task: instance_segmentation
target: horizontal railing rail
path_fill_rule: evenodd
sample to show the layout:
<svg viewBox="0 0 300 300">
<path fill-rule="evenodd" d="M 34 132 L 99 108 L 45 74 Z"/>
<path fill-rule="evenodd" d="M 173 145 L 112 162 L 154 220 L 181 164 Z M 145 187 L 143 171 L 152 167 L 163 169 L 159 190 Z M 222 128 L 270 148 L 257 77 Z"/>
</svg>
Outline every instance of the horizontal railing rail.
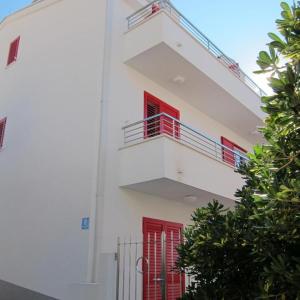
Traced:
<svg viewBox="0 0 300 300">
<path fill-rule="evenodd" d="M 144 7 L 134 13 L 127 18 L 128 25 L 128 29 L 130 29 L 146 20 L 151 16 L 160 12 L 161 11 L 165 11 L 169 15 L 182 27 L 186 30 L 200 43 L 211 53 L 223 64 L 238 78 L 241 80 L 249 87 L 261 97 L 266 95 L 266 93 L 244 72 L 235 61 L 226 55 L 203 33 L 194 25 L 183 15 L 179 12 L 169 0 L 155 0 L 150 3 Z"/>
<path fill-rule="evenodd" d="M 231 149 L 225 146 L 206 135 L 181 122 L 181 121 L 165 113 L 161 113 L 134 123 L 127 125 L 122 128 L 124 133 L 124 146 L 128 146 L 136 144 L 157 136 L 164 135 L 172 138 L 180 143 L 190 147 L 215 159 L 223 162 L 231 166 L 238 167 L 240 164 L 248 161 L 246 154 L 239 151 Z"/>
</svg>

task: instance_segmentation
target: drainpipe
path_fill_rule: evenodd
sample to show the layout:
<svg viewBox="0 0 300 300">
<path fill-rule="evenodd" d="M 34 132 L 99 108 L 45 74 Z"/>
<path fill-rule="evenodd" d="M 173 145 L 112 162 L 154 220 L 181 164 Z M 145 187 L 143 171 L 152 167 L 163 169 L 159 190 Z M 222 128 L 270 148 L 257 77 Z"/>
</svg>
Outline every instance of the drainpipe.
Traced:
<svg viewBox="0 0 300 300">
<path fill-rule="evenodd" d="M 101 248 L 101 231 L 103 223 L 104 192 L 105 182 L 105 175 L 106 165 L 105 161 L 106 155 L 106 148 L 105 146 L 107 138 L 107 113 L 108 105 L 107 101 L 108 97 L 108 93 L 110 66 L 111 33 L 112 25 L 112 16 L 113 0 L 106 0 L 105 24 L 103 49 L 101 81 L 100 89 L 101 87 L 100 99 L 98 107 L 98 130 L 97 142 L 98 146 L 97 153 L 97 167 L 95 173 L 94 192 L 92 197 L 90 213 L 91 225 L 89 241 L 89 255 L 88 260 L 87 283 L 94 284 L 98 283 L 99 265 L 100 263 L 99 258 L 99 252 Z"/>
</svg>

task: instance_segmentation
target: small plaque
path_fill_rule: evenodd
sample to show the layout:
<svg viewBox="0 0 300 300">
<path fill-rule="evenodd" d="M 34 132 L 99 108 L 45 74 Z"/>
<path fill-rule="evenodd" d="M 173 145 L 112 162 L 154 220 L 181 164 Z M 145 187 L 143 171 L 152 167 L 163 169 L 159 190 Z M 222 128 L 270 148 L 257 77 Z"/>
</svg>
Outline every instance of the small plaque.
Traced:
<svg viewBox="0 0 300 300">
<path fill-rule="evenodd" d="M 83 219 L 82 217 L 81 225 L 81 229 L 84 230 L 88 230 L 89 228 L 90 222 L 90 218 L 88 217 L 84 217 Z"/>
</svg>

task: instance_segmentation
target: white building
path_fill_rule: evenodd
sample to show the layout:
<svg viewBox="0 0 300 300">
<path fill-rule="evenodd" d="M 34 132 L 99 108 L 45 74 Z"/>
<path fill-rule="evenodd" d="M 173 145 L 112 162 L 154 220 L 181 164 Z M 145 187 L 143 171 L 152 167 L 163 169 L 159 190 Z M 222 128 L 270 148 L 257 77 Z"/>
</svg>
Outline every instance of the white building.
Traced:
<svg viewBox="0 0 300 300">
<path fill-rule="evenodd" d="M 166 0 L 148 4 L 143 0 L 40 0 L 4 19 L 0 25 L 0 279 L 58 299 L 116 299 L 115 291 L 118 282 L 120 299 L 157 299 L 163 299 L 160 294 L 165 286 L 168 300 L 176 299 L 183 287 L 185 278 L 168 270 L 176 256 L 173 249 L 182 227 L 189 223 L 191 212 L 213 199 L 219 199 L 227 208 L 235 204 L 234 191 L 243 184 L 240 175 L 234 172 L 234 167 L 244 159 L 243 152 L 250 151 L 254 144 L 262 141 L 255 128 L 262 124 L 263 114 L 259 109 L 261 91 L 241 70 L 235 62 L 225 55 Z M 166 233 L 166 272 L 160 260 L 162 231 Z M 116 260 L 118 236 L 122 239 L 119 248 L 119 264 Z M 131 240 L 132 244 L 123 246 L 124 239 Z M 166 275 L 165 281 L 158 281 L 158 276 Z M 144 246 L 135 242 L 144 241 Z"/>
</svg>

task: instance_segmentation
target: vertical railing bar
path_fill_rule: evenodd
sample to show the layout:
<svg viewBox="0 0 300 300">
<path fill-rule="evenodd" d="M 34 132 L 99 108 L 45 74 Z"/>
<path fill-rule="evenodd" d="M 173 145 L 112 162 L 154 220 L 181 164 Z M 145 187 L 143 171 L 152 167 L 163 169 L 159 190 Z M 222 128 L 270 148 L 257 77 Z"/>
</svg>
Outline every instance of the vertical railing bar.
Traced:
<svg viewBox="0 0 300 300">
<path fill-rule="evenodd" d="M 173 268 L 169 271 L 171 271 L 172 285 L 172 300 L 174 299 L 174 238 L 173 229 L 171 232 L 171 268 Z M 168 270 L 167 271 L 168 273 Z"/>
<path fill-rule="evenodd" d="M 120 245 L 121 247 L 120 242 L 120 237 L 118 237 L 117 242 L 117 266 L 116 283 L 116 300 L 119 300 L 119 290 L 120 286 L 119 288 L 120 276 Z"/>
<path fill-rule="evenodd" d="M 131 254 L 132 240 L 130 235 L 129 246 L 129 259 L 128 257 L 129 262 L 128 260 L 129 266 L 129 272 L 128 287 L 129 288 L 128 293 L 128 300 L 131 300 L 131 296 L 130 298 L 131 294 Z"/>
<path fill-rule="evenodd" d="M 122 300 L 126 299 L 125 298 L 125 276 L 126 260 L 126 240 L 124 237 L 123 253 L 123 273 L 122 284 L 123 282 L 122 286 L 123 284 L 122 296 Z"/>
<path fill-rule="evenodd" d="M 148 240 L 147 238 L 148 242 L 147 248 L 148 262 L 148 266 L 147 271 L 148 275 L 147 280 L 147 300 L 150 300 L 150 273 L 151 263 L 150 246 L 150 233 L 148 233 Z"/>
<path fill-rule="evenodd" d="M 137 300 L 137 268 L 135 268 L 135 280 L 134 284 L 135 290 L 135 300 Z M 137 252 L 138 244 L 136 241 L 135 246 L 135 262 L 137 261 L 137 257 L 138 253 Z"/>
<path fill-rule="evenodd" d="M 167 279 L 166 272 L 166 235 L 164 231 L 163 231 L 161 235 L 161 280 L 162 278 L 161 283 L 162 296 L 162 300 L 166 300 L 166 283 Z"/>
<path fill-rule="evenodd" d="M 186 275 L 183 273 L 182 275 L 181 269 L 179 274 L 180 278 L 180 297 L 184 296 L 183 295 L 183 286 L 182 277 Z M 180 228 L 178 233 L 179 239 L 179 243 L 182 243 L 183 242 L 183 238 L 182 233 Z"/>
<path fill-rule="evenodd" d="M 157 241 L 157 234 L 155 231 L 154 236 L 154 300 L 158 299 L 157 298 L 157 289 L 156 291 L 157 287 L 157 243 L 156 245 Z"/>
</svg>

